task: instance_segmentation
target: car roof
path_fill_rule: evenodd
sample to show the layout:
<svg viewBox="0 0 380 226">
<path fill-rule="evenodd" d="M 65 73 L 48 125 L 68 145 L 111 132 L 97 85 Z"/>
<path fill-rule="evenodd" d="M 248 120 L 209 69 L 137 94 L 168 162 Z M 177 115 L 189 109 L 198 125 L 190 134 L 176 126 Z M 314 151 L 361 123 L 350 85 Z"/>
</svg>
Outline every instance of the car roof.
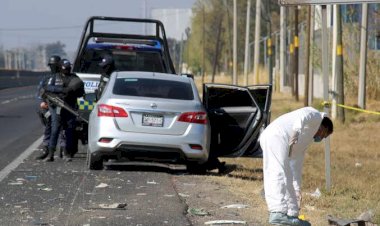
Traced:
<svg viewBox="0 0 380 226">
<path fill-rule="evenodd" d="M 140 78 L 168 80 L 182 82 L 190 83 L 191 78 L 187 77 L 188 76 L 183 76 L 175 74 L 163 73 L 151 72 L 131 71 L 115 71 L 111 76 L 111 77 L 120 78 Z"/>
</svg>

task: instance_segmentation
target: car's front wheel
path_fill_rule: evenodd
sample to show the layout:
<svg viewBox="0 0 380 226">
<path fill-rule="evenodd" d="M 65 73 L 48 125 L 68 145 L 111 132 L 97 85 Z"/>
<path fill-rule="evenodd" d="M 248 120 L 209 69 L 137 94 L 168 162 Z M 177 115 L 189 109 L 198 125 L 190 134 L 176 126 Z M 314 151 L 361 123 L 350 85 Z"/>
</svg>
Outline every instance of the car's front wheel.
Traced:
<svg viewBox="0 0 380 226">
<path fill-rule="evenodd" d="M 100 157 L 95 156 L 95 155 L 88 150 L 87 151 L 87 161 L 86 159 L 88 169 L 93 170 L 99 170 L 103 169 L 103 159 Z"/>
</svg>

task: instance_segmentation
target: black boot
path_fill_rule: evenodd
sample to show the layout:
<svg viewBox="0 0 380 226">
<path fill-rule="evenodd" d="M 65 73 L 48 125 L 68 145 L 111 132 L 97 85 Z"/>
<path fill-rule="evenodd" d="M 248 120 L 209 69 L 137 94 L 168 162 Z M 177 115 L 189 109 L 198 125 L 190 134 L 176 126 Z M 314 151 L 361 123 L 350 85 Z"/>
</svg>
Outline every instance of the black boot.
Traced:
<svg viewBox="0 0 380 226">
<path fill-rule="evenodd" d="M 35 158 L 35 160 L 40 160 L 45 159 L 48 155 L 49 154 L 48 147 L 44 146 L 43 148 L 42 146 L 42 153 Z"/>
<path fill-rule="evenodd" d="M 64 156 L 65 151 L 65 147 L 61 146 L 59 148 L 59 158 L 61 158 L 61 160 Z"/>
<path fill-rule="evenodd" d="M 46 162 L 53 162 L 54 160 L 54 156 L 55 148 L 49 148 L 49 152 L 47 157 L 42 161 Z"/>
<path fill-rule="evenodd" d="M 71 162 L 72 161 L 72 157 L 69 151 L 65 148 L 63 149 L 64 157 L 65 161 L 67 162 Z"/>
</svg>

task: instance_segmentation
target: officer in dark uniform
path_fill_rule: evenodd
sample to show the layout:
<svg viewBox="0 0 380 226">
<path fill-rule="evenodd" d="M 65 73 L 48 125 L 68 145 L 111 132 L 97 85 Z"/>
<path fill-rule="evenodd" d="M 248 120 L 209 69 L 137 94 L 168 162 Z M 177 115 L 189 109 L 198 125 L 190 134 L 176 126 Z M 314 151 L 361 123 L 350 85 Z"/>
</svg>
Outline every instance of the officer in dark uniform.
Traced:
<svg viewBox="0 0 380 226">
<path fill-rule="evenodd" d="M 113 71 L 115 71 L 115 64 L 112 56 L 110 55 L 104 55 L 99 65 L 102 70 L 100 80 L 97 91 L 96 92 L 97 99 L 100 99 L 101 96 L 107 83 L 108 82 Z"/>
<path fill-rule="evenodd" d="M 49 79 L 55 74 L 59 73 L 59 69 L 60 67 L 59 63 L 61 59 L 58 55 L 53 55 L 49 58 L 48 65 L 50 68 L 51 73 L 43 77 L 38 86 L 37 98 L 39 102 L 39 105 L 38 114 L 42 121 L 45 127 L 42 145 L 41 144 L 42 153 L 36 157 L 36 160 L 38 160 L 46 158 L 48 154 L 48 147 L 50 138 L 51 130 L 51 119 L 48 104 L 46 100 L 42 97 L 43 95 L 44 89 L 46 86 Z"/>
<path fill-rule="evenodd" d="M 66 110 L 52 104 L 49 104 L 49 110 L 51 111 L 52 121 L 52 125 L 51 136 L 49 142 L 49 153 L 45 161 L 49 162 L 54 161 L 54 154 L 58 139 L 58 137 L 61 126 L 65 132 L 66 145 L 65 146 L 65 153 L 66 161 L 71 161 L 78 149 L 78 141 L 75 130 L 76 128 L 76 116 Z M 66 59 L 62 59 L 60 62 L 61 68 L 61 73 L 54 76 L 50 79 L 46 88 L 46 91 L 58 96 L 69 106 L 75 110 L 78 110 L 77 98 L 84 96 L 84 83 L 77 75 L 71 72 L 71 65 L 70 61 Z"/>
</svg>

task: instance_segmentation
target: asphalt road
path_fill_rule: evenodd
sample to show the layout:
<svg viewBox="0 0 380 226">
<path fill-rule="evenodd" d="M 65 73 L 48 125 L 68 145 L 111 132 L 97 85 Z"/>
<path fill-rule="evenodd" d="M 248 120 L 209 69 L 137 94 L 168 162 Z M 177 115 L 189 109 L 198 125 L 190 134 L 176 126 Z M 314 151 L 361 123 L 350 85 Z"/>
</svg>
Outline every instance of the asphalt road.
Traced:
<svg viewBox="0 0 380 226">
<path fill-rule="evenodd" d="M 191 225 L 186 216 L 187 207 L 172 184 L 173 172 L 166 172 L 164 168 L 148 167 L 135 167 L 127 166 L 99 171 L 88 171 L 85 166 L 85 153 L 79 153 L 72 162 L 67 163 L 58 158 L 52 163 L 38 162 L 33 159 L 37 153 L 33 153 L 18 167 L 0 183 L 0 225 L 123 225 Z"/>
<path fill-rule="evenodd" d="M 41 136 L 43 131 L 41 122 L 40 122 L 36 113 L 37 105 L 37 101 L 35 98 L 36 88 L 34 85 L 29 87 L 13 88 L 2 90 L 0 90 L 0 168 L 1 170 L 17 157 L 37 139 Z"/>
<path fill-rule="evenodd" d="M 186 215 L 187 206 L 182 200 L 173 182 L 173 175 L 184 173 L 180 170 L 171 170 L 161 167 L 132 165 L 112 167 L 107 170 L 97 171 L 90 171 L 86 168 L 84 148 L 75 157 L 72 162 L 67 163 L 57 157 L 55 161 L 51 163 L 33 160 L 38 153 L 34 149 L 38 144 L 37 139 L 41 137 L 43 130 L 36 113 L 35 87 L 25 87 L 4 90 L 0 90 L 0 149 L 2 158 L 0 158 L 0 225 L 81 225 L 85 226 L 102 225 L 192 225 Z M 8 171 L 10 167 L 12 170 L 8 175 Z"/>
</svg>

